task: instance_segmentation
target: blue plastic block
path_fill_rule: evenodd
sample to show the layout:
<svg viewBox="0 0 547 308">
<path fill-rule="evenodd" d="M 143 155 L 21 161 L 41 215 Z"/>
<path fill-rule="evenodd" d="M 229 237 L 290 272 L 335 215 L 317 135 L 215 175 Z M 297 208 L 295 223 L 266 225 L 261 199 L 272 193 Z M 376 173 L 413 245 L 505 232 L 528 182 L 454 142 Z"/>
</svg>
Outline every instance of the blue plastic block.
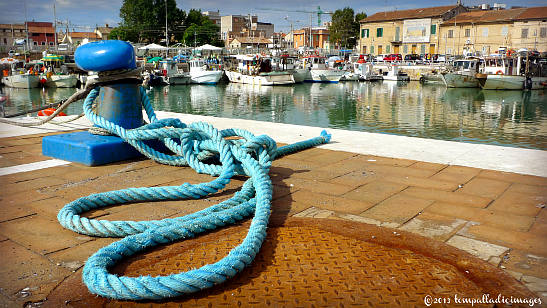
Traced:
<svg viewBox="0 0 547 308">
<path fill-rule="evenodd" d="M 108 136 L 94 135 L 88 132 L 77 132 L 48 136 L 44 137 L 42 141 L 42 151 L 43 155 L 73 162 L 81 163 L 90 166 L 101 165 L 131 159 L 142 157 L 143 155 L 136 150 L 130 145 L 117 136 Z"/>
</svg>

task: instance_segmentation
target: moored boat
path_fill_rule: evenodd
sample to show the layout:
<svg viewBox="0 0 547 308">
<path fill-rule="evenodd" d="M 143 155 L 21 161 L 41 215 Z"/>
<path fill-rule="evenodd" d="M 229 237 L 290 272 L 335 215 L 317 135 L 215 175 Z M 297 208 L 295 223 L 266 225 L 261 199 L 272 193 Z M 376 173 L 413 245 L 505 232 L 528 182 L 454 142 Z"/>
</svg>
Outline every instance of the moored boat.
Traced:
<svg viewBox="0 0 547 308">
<path fill-rule="evenodd" d="M 523 75 L 524 71 L 524 67 L 522 62 L 522 58 L 520 55 L 515 57 L 503 56 L 485 58 L 484 64 L 479 73 L 476 74 L 479 84 L 482 89 L 493 90 L 523 90 L 526 77 Z"/>
<path fill-rule="evenodd" d="M 75 74 L 70 74 L 67 68 L 64 64 L 64 58 L 65 57 L 53 54 L 48 54 L 41 59 L 44 64 L 45 72 L 41 77 L 43 81 L 44 86 L 49 87 L 55 88 L 55 87 L 59 88 L 63 87 L 65 88 L 76 87 L 78 80 Z"/>
<path fill-rule="evenodd" d="M 331 69 L 328 68 L 325 62 L 325 57 L 315 55 L 303 58 L 305 67 L 310 69 L 310 79 L 306 79 L 305 81 L 316 82 L 339 82 L 342 77 L 345 73 L 343 70 Z"/>
<path fill-rule="evenodd" d="M 398 65 L 391 65 L 390 71 L 384 72 L 383 76 L 383 80 L 392 81 L 410 81 L 410 77 L 405 73 L 399 70 L 399 69 Z"/>
<path fill-rule="evenodd" d="M 190 79 L 191 83 L 202 84 L 217 84 L 221 78 L 223 74 L 220 64 L 212 64 L 208 63 L 203 59 L 197 58 L 189 61 L 190 69 Z"/>
<path fill-rule="evenodd" d="M 232 58 L 237 61 L 237 65 L 234 69 L 225 71 L 226 74 L 231 82 L 248 84 L 269 86 L 280 85 L 294 84 L 295 82 L 293 74 L 287 71 L 272 71 L 271 63 L 271 59 L 258 56 L 237 55 Z"/>
<path fill-rule="evenodd" d="M 473 58 L 468 58 L 470 59 L 465 59 L 454 61 L 453 66 L 449 71 L 443 72 L 441 73 L 444 84 L 449 88 L 474 88 L 479 87 L 479 81 L 476 76 L 478 72 L 479 64 L 479 59 Z"/>
</svg>

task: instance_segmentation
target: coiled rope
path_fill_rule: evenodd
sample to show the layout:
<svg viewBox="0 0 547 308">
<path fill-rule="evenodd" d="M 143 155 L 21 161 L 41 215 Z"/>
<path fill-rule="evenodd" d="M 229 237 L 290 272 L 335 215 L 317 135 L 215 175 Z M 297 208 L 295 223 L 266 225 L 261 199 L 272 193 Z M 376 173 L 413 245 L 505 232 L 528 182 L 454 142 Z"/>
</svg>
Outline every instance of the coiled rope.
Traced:
<svg viewBox="0 0 547 308">
<path fill-rule="evenodd" d="M 101 249 L 88 259 L 83 270 L 83 280 L 91 292 L 108 298 L 128 300 L 160 299 L 178 296 L 199 291 L 221 283 L 234 276 L 252 262 L 266 236 L 266 230 L 270 214 L 270 205 L 272 197 L 272 184 L 268 174 L 272 162 L 275 158 L 330 141 L 331 136 L 323 131 L 319 137 L 278 148 L 274 140 L 265 135 L 257 136 L 243 129 L 232 129 L 218 130 L 206 123 L 198 122 L 187 125 L 178 119 L 158 120 L 143 88 L 140 87 L 141 102 L 151 123 L 138 128 L 127 130 L 93 113 L 92 105 L 99 92 L 97 88 L 90 91 L 84 103 L 84 113 L 95 124 L 122 138 L 148 157 L 164 164 L 192 167 L 196 172 L 218 176 L 211 182 L 196 184 L 185 183 L 179 186 L 131 188 L 89 195 L 78 199 L 65 205 L 58 214 L 58 220 L 63 227 L 79 233 L 94 236 L 124 238 Z M 204 232 L 235 223 L 254 214 L 248 233 L 243 242 L 218 262 L 185 272 L 166 276 L 154 276 L 126 277 L 108 273 L 108 269 L 124 258 L 152 247 L 194 237 Z M 113 221 L 90 219 L 79 216 L 84 212 L 107 206 L 135 202 L 168 200 L 197 199 L 215 193 L 224 188 L 235 174 L 246 175 L 250 177 L 232 198 L 195 213 L 181 217 L 148 221 Z M 144 140 L 160 139 L 174 154 L 162 153 L 148 146 Z M 220 161 L 220 165 L 203 163 L 204 159 L 214 156 Z M 240 137 L 230 141 L 225 137 Z"/>
</svg>

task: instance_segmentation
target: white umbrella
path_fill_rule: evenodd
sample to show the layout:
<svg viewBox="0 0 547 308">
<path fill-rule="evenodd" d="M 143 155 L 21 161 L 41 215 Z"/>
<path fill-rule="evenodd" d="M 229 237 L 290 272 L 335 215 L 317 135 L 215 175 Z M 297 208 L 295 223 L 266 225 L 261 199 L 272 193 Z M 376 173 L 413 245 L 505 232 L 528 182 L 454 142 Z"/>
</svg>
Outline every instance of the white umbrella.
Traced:
<svg viewBox="0 0 547 308">
<path fill-rule="evenodd" d="M 196 48 L 196 50 L 208 50 L 215 51 L 222 50 L 222 48 L 214 46 L 209 44 L 206 44 Z"/>
<path fill-rule="evenodd" d="M 140 50 L 165 50 L 169 49 L 167 47 L 152 43 L 153 44 L 151 44 L 141 47 L 137 48 Z"/>
</svg>

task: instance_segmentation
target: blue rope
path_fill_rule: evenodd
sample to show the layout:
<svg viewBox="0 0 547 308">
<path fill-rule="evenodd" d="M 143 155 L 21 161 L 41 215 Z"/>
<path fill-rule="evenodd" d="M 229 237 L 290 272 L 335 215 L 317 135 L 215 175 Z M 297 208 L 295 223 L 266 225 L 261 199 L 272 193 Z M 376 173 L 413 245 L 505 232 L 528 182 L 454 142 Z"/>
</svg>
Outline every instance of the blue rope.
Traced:
<svg viewBox="0 0 547 308">
<path fill-rule="evenodd" d="M 196 292 L 221 283 L 232 277 L 249 265 L 257 254 L 266 235 L 266 230 L 270 214 L 270 205 L 272 197 L 272 184 L 268 175 L 271 163 L 275 158 L 330 141 L 331 136 L 323 131 L 319 137 L 277 148 L 275 141 L 265 135 L 255 136 L 248 131 L 240 129 L 217 130 L 208 123 L 199 122 L 188 125 L 177 119 L 158 120 L 143 87 L 140 91 L 142 104 L 151 123 L 135 129 L 127 130 L 95 114 L 91 107 L 99 92 L 98 88 L 92 90 L 84 101 L 84 112 L 93 123 L 122 138 L 146 156 L 163 164 L 179 166 L 189 166 L 197 172 L 217 176 L 211 182 L 196 184 L 185 183 L 177 186 L 131 188 L 94 194 L 80 198 L 64 206 L 58 214 L 58 220 L 63 227 L 79 233 L 94 236 L 124 238 L 99 250 L 87 260 L 83 270 L 83 280 L 91 292 L 108 298 L 128 300 L 161 299 Z M 119 276 L 108 273 L 108 269 L 124 258 L 151 247 L 193 237 L 205 232 L 240 221 L 254 214 L 248 233 L 242 243 L 233 249 L 220 261 L 186 272 L 165 276 L 147 276 L 133 277 Z M 188 199 L 198 199 L 222 190 L 236 174 L 250 176 L 242 188 L 231 198 L 198 212 L 181 217 L 148 221 L 111 221 L 85 218 L 79 215 L 85 212 L 108 206 L 133 202 Z M 143 142 L 152 139 L 160 139 L 174 154 L 167 154 L 157 151 Z M 203 159 L 216 156 L 221 165 L 205 164 Z M 226 137 L 241 137 L 226 141 Z"/>
</svg>

